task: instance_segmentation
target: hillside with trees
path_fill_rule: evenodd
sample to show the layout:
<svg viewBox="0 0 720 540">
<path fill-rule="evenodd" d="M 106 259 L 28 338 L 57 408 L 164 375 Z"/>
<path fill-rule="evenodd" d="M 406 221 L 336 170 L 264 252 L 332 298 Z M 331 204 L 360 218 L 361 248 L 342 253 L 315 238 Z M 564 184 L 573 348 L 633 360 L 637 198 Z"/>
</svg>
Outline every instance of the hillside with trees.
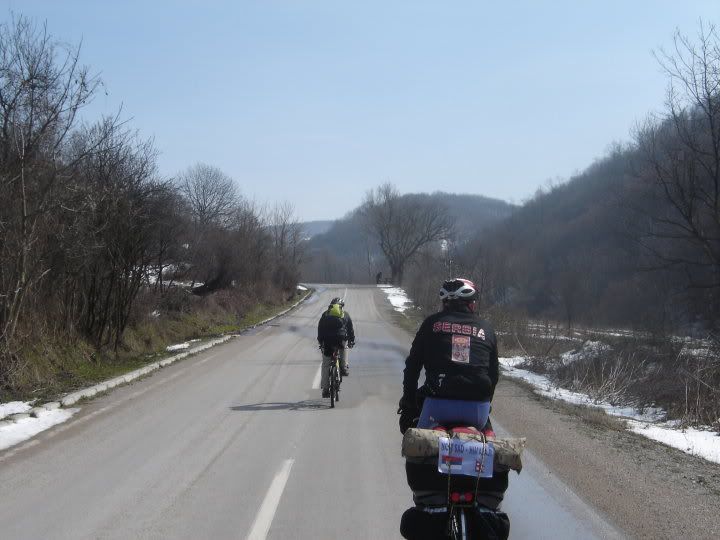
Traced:
<svg viewBox="0 0 720 540">
<path fill-rule="evenodd" d="M 369 193 L 361 205 L 342 219 L 335 221 L 327 232 L 314 237 L 307 243 L 307 257 L 302 268 L 302 279 L 312 282 L 339 283 L 374 283 L 379 271 L 385 279 L 401 283 L 406 272 L 410 272 L 424 250 L 443 252 L 441 244 L 464 242 L 489 226 L 511 215 L 515 207 L 507 202 L 478 195 L 437 192 L 430 194 L 399 194 L 392 184 L 384 184 Z M 386 232 L 392 236 L 385 237 L 385 251 L 394 243 L 407 242 L 404 246 L 402 276 L 398 275 L 399 250 L 395 255 L 395 275 L 393 275 L 393 256 L 383 251 L 383 236 Z"/>
<path fill-rule="evenodd" d="M 560 320 L 570 327 L 577 323 L 588 325 L 622 325 L 663 334 L 674 332 L 715 336 L 720 320 L 720 74 L 720 42 L 714 28 L 703 28 L 696 43 L 678 33 L 673 52 L 658 55 L 669 80 L 667 108 L 662 115 L 651 117 L 636 130 L 634 142 L 624 147 L 616 146 L 608 155 L 568 182 L 540 193 L 510 217 L 493 228 L 492 234 L 475 238 L 460 250 L 457 267 L 470 272 L 486 285 L 485 305 L 504 305 L 533 318 Z"/>
</svg>

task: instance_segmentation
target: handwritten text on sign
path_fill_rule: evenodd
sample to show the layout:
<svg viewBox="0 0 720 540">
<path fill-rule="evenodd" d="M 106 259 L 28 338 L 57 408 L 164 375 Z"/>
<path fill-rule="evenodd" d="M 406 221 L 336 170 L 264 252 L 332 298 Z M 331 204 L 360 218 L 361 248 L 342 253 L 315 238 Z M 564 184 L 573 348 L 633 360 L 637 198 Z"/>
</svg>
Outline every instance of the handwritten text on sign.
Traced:
<svg viewBox="0 0 720 540">
<path fill-rule="evenodd" d="M 493 467 L 494 449 L 492 444 L 475 441 L 466 441 L 441 437 L 439 441 L 438 471 L 443 474 L 462 475 L 485 478 L 491 478 L 493 474 Z"/>
</svg>

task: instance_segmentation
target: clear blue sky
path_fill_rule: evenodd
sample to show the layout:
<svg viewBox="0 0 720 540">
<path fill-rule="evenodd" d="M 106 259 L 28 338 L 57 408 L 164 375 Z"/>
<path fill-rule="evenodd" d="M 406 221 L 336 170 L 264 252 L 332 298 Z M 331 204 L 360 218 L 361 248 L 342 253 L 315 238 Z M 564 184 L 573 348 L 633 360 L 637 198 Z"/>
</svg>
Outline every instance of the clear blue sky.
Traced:
<svg viewBox="0 0 720 540">
<path fill-rule="evenodd" d="M 292 200 L 301 219 L 337 218 L 358 204 L 368 189 L 386 180 L 395 183 L 402 192 L 443 190 L 476 193 L 521 203 L 549 178 L 567 178 L 604 154 L 612 141 L 627 141 L 635 123 L 663 106 L 666 81 L 651 53 L 654 48 L 671 45 L 674 29 L 695 35 L 701 17 L 707 22 L 720 22 L 718 1 L 643 0 L 486 2 L 482 1 L 196 1 L 4 0 L 4 21 L 12 10 L 46 22 L 52 34 L 70 43 L 83 41 L 82 61 L 101 73 L 108 92 L 97 97 L 88 116 L 115 112 L 120 105 L 143 135 L 156 139 L 162 173 L 170 177 L 199 160 L 217 166 L 236 179 L 244 194 L 259 201 Z"/>
</svg>

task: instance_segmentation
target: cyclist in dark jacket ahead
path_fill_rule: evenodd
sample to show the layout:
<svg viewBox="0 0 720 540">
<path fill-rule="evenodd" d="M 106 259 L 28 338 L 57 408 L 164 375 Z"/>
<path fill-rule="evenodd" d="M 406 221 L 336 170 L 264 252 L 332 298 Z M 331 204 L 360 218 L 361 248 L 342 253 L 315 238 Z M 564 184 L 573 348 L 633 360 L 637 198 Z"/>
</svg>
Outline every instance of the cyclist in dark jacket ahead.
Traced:
<svg viewBox="0 0 720 540">
<path fill-rule="evenodd" d="M 348 312 L 344 310 L 344 300 L 336 296 L 331 301 L 327 310 L 323 312 L 318 324 L 318 342 L 322 350 L 323 360 L 321 374 L 321 385 L 323 397 L 329 397 L 328 370 L 330 365 L 333 346 L 339 348 L 339 356 L 340 368 L 343 376 L 349 376 L 349 366 L 347 349 L 355 346 L 355 335 L 352 320 Z"/>
<path fill-rule="evenodd" d="M 487 414 L 499 376 L 499 367 L 496 335 L 489 323 L 479 318 L 476 313 L 478 293 L 472 281 L 461 278 L 455 278 L 444 282 L 440 290 L 443 310 L 426 318 L 417 333 L 406 361 L 403 383 L 403 396 L 400 402 L 400 425 L 402 433 L 410 426 L 419 413 L 417 395 L 426 398 L 420 416 L 419 427 L 431 427 L 433 422 L 452 421 L 465 421 L 475 425 L 480 421 L 479 430 L 484 427 Z M 425 385 L 417 389 L 420 371 L 425 368 Z"/>
</svg>

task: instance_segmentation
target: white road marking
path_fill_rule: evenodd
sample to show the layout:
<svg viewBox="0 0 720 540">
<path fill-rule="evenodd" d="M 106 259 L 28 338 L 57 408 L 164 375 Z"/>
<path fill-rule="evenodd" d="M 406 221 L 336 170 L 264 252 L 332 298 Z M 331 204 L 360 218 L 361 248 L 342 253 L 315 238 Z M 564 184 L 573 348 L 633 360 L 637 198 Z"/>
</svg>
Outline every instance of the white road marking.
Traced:
<svg viewBox="0 0 720 540">
<path fill-rule="evenodd" d="M 265 540 L 268 533 L 293 465 L 294 459 L 285 460 L 280 470 L 275 476 L 265 497 L 246 540 Z"/>
<path fill-rule="evenodd" d="M 311 388 L 316 390 L 320 388 L 321 376 L 321 371 L 322 365 L 320 365 L 313 380 L 312 386 L 313 387 Z"/>
<path fill-rule="evenodd" d="M 205 363 L 215 358 L 218 354 L 218 353 L 210 355 L 204 359 L 197 362 L 196 365 L 200 365 Z"/>
</svg>

